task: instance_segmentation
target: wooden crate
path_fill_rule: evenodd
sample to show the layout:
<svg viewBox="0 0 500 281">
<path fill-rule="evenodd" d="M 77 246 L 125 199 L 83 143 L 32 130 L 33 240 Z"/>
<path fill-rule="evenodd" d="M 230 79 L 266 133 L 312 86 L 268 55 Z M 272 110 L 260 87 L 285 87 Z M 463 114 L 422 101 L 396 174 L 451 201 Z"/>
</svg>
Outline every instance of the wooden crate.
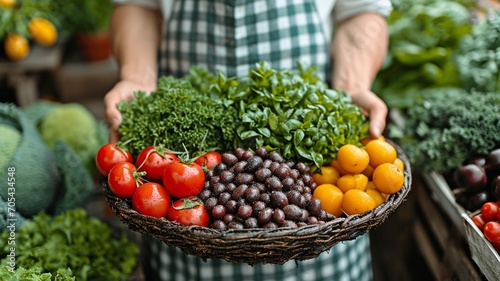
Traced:
<svg viewBox="0 0 500 281">
<path fill-rule="evenodd" d="M 442 209 L 440 204 L 435 201 L 429 188 L 423 185 L 418 185 L 413 189 L 416 193 L 417 203 L 417 217 L 413 225 L 413 231 L 419 247 L 433 275 L 435 280 L 483 281 L 484 279 L 481 272 L 470 256 L 470 254 L 465 236 L 460 234 L 459 228 L 448 216 L 446 212 Z M 460 229 L 464 229 L 462 224 Z"/>
<path fill-rule="evenodd" d="M 486 240 L 484 235 L 475 225 L 471 219 L 473 216 L 480 213 L 480 211 L 477 211 L 468 215 L 464 214 L 463 219 L 464 224 L 467 235 L 467 239 L 472 258 L 476 263 L 488 280 L 492 281 L 499 280 L 500 276 L 500 256 L 492 246 L 490 242 Z"/>
</svg>

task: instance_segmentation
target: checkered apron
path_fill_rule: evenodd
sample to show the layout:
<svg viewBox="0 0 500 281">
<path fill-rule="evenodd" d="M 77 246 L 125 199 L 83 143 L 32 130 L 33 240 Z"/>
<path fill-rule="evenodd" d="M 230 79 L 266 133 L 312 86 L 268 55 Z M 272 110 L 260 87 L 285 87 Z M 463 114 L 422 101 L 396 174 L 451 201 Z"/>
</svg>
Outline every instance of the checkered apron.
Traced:
<svg viewBox="0 0 500 281">
<path fill-rule="evenodd" d="M 247 0 L 186 0 L 174 2 L 166 27 L 166 39 L 162 44 L 160 58 L 160 75 L 173 75 L 179 77 L 187 74 L 190 67 L 194 65 L 204 66 L 214 72 L 218 70 L 224 71 L 228 76 L 246 75 L 257 62 L 265 60 L 275 69 L 291 69 L 296 67 L 298 62 L 308 65 L 316 65 L 321 78 L 326 79 L 329 72 L 329 43 L 330 37 L 324 30 L 314 1 L 259 0 L 255 1 Z M 209 259 L 205 261 L 194 256 L 187 255 L 177 248 L 170 247 L 157 240 L 145 237 L 145 255 L 148 275 L 147 280 L 175 281 L 192 280 L 208 281 L 215 280 L 257 280 L 268 281 L 272 280 L 357 281 L 367 281 L 372 279 L 369 236 L 366 234 L 351 241 L 340 243 L 316 258 L 304 261 L 289 261 L 283 265 L 261 264 L 252 265 L 231 263 L 218 259 Z"/>
</svg>

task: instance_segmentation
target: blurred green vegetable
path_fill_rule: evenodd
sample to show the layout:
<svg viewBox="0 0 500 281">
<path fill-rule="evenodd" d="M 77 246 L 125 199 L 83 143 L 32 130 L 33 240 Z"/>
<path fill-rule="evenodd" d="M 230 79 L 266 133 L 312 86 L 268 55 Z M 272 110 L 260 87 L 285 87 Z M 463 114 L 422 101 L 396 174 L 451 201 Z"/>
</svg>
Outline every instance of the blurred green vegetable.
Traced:
<svg viewBox="0 0 500 281">
<path fill-rule="evenodd" d="M 118 238 L 113 238 L 111 228 L 95 217 L 88 217 L 84 209 L 74 209 L 52 218 L 44 213 L 38 214 L 31 220 L 24 223 L 16 232 L 16 267 L 33 268 L 39 267 L 41 272 L 49 273 L 56 277 L 59 271 L 67 272 L 70 268 L 76 280 L 82 281 L 91 280 L 125 280 L 131 273 L 136 265 L 139 252 L 138 246 L 129 240 L 124 233 Z M 5 231 L 0 234 L 0 256 L 2 265 L 6 264 L 11 245 L 7 244 L 9 232 Z"/>
<path fill-rule="evenodd" d="M 19 213 L 28 218 L 43 210 L 48 209 L 54 201 L 56 192 L 61 182 L 61 178 L 57 168 L 55 160 L 52 153 L 42 140 L 35 126 L 24 114 L 19 108 L 12 104 L 0 103 L 0 123 L 6 124 L 17 130 L 21 135 L 21 139 L 18 145 L 10 146 L 16 150 L 5 153 L 13 156 L 5 160 L 7 166 L 15 168 L 15 184 L 16 208 Z M 8 192 L 6 181 L 1 183 L 0 194 L 3 199 L 7 202 Z M 8 135 L 0 135 L 0 143 L 8 143 L 11 141 Z M 7 179 L 7 168 L 0 170 L 0 178 Z"/>
<path fill-rule="evenodd" d="M 388 53 L 383 67 L 379 73 L 373 86 L 373 90 L 392 108 L 404 108 L 412 105 L 412 100 L 419 94 L 422 89 L 442 87 L 461 87 L 457 67 L 451 59 L 458 49 L 462 38 L 471 32 L 470 14 L 468 9 L 471 1 L 431 0 L 420 0 L 418 1 L 394 1 L 394 9 L 388 19 L 389 37 L 389 46 Z"/>
<path fill-rule="evenodd" d="M 462 41 L 455 59 L 459 71 L 460 79 L 463 83 L 463 87 L 468 90 L 475 89 L 479 91 L 500 91 L 500 12 L 493 12 L 474 27 L 471 35 L 465 37 Z"/>
<path fill-rule="evenodd" d="M 0 280 L 5 281 L 75 281 L 75 277 L 73 277 L 70 269 L 64 270 L 58 270 L 55 275 L 48 273 L 44 273 L 40 267 L 36 267 L 27 269 L 22 267 L 16 268 L 15 272 L 11 272 L 8 266 L 2 266 L 0 269 Z"/>
<path fill-rule="evenodd" d="M 500 146 L 500 92 L 493 92 L 483 93 L 453 88 L 440 88 L 438 89 L 428 89 L 415 99 L 413 106 L 405 111 L 404 127 L 400 129 L 391 124 L 389 131 L 389 137 L 399 143 L 408 156 L 416 170 L 427 171 L 445 172 L 460 166 L 467 160 L 477 155 L 485 155 L 493 149 Z"/>
</svg>

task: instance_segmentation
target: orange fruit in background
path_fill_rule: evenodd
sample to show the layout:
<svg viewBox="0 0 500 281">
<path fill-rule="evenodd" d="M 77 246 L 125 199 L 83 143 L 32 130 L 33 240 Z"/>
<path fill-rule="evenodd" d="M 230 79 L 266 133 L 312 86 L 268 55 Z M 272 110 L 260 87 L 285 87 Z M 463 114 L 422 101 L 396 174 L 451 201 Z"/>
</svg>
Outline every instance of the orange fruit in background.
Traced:
<svg viewBox="0 0 500 281">
<path fill-rule="evenodd" d="M 344 144 L 339 150 L 337 155 L 337 159 L 340 165 L 343 169 L 349 173 L 356 174 L 360 173 L 365 170 L 368 165 L 370 161 L 369 154 L 363 149 L 355 145 L 351 144 Z"/>
<path fill-rule="evenodd" d="M 58 36 L 57 31 L 55 27 L 51 22 L 46 19 L 42 18 L 33 18 L 28 25 L 28 30 L 34 41 L 41 45 L 46 46 L 51 46 L 56 43 Z"/>
<path fill-rule="evenodd" d="M 318 171 L 318 168 L 313 168 L 311 174 L 311 176 L 317 184 L 318 185 L 324 184 L 327 183 L 332 184 L 336 184 L 337 180 L 340 176 L 339 172 L 336 168 L 329 166 L 325 166 L 321 167 L 320 171 Z"/>
<path fill-rule="evenodd" d="M 344 195 L 342 191 L 336 186 L 332 184 L 323 184 L 318 186 L 314 189 L 313 196 L 321 201 L 322 209 L 331 214 L 337 217 L 342 215 L 342 211 L 341 207 Z"/>
<path fill-rule="evenodd" d="M 372 180 L 375 186 L 381 193 L 392 194 L 396 193 L 403 187 L 405 179 L 403 171 L 398 168 L 395 164 L 391 163 L 384 163 L 375 168 L 373 175 Z"/>
<path fill-rule="evenodd" d="M 30 49 L 28 42 L 26 38 L 16 33 L 11 33 L 7 35 L 4 44 L 5 52 L 8 58 L 13 61 L 19 61 L 25 59 L 29 53 Z"/>
<path fill-rule="evenodd" d="M 365 175 L 361 174 L 348 174 L 341 176 L 337 181 L 337 187 L 345 193 L 349 190 L 353 189 L 366 190 L 368 182 L 368 178 Z"/>
<path fill-rule="evenodd" d="M 376 206 L 378 206 L 384 202 L 385 202 L 385 197 L 382 195 L 383 194 L 376 189 L 374 188 L 368 188 L 366 191 L 366 192 L 374 201 Z"/>
<path fill-rule="evenodd" d="M 370 136 L 369 136 L 367 137 L 366 137 L 360 140 L 360 143 L 364 146 L 366 146 L 368 143 L 369 142 L 373 140 L 378 140 L 385 141 L 385 137 L 383 136 L 378 137 L 380 138 L 374 138 Z"/>
<path fill-rule="evenodd" d="M 368 143 L 365 148 L 366 151 L 369 156 L 369 164 L 374 168 L 384 163 L 394 163 L 397 157 L 397 152 L 394 146 L 387 142 L 379 140 L 373 140 Z"/>
<path fill-rule="evenodd" d="M 396 158 L 396 159 L 393 163 L 397 166 L 399 170 L 404 171 L 405 169 L 404 163 L 400 158 Z"/>
<path fill-rule="evenodd" d="M 13 5 L 17 2 L 14 0 L 0 0 L 0 6 L 6 7 L 10 7 L 15 6 Z"/>
<path fill-rule="evenodd" d="M 351 189 L 345 193 L 342 202 L 342 209 L 347 215 L 362 214 L 368 211 L 372 210 L 377 206 L 374 200 L 367 192 L 357 189 Z"/>
<path fill-rule="evenodd" d="M 332 159 L 329 164 L 329 166 L 331 166 L 337 169 L 338 172 L 339 170 L 340 175 L 350 174 L 348 173 L 350 172 L 348 172 L 344 169 L 343 169 L 337 159 Z"/>
</svg>

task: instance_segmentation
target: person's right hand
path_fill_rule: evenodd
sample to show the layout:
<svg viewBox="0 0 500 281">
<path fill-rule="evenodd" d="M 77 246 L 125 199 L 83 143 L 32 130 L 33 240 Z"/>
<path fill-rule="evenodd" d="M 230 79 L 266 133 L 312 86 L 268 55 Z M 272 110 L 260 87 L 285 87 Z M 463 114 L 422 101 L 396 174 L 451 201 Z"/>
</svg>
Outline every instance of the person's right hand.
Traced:
<svg viewBox="0 0 500 281">
<path fill-rule="evenodd" d="M 118 128 L 122 121 L 122 117 L 121 114 L 117 108 L 118 103 L 123 101 L 128 102 L 134 99 L 134 92 L 139 91 L 144 91 L 148 93 L 155 90 L 155 86 L 147 85 L 131 81 L 122 80 L 117 83 L 104 97 L 105 114 L 110 127 L 109 136 L 109 143 L 116 143 L 119 139 Z"/>
</svg>

